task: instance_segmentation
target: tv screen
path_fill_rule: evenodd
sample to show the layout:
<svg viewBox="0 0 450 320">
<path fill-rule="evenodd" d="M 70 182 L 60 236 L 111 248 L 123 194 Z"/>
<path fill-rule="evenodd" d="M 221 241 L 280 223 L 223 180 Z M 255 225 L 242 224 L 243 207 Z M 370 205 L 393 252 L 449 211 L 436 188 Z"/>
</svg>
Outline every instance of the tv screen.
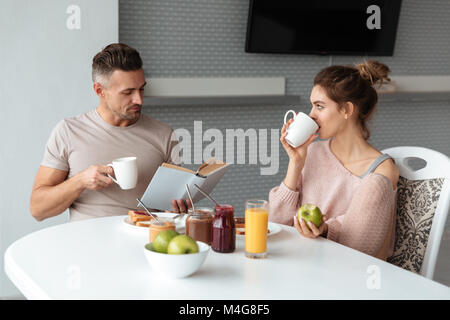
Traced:
<svg viewBox="0 0 450 320">
<path fill-rule="evenodd" d="M 393 56 L 394 46 L 401 4 L 401 0 L 348 0 L 342 1 L 332 0 L 250 0 L 245 51 L 251 53 L 294 53 L 317 54 Z"/>
</svg>

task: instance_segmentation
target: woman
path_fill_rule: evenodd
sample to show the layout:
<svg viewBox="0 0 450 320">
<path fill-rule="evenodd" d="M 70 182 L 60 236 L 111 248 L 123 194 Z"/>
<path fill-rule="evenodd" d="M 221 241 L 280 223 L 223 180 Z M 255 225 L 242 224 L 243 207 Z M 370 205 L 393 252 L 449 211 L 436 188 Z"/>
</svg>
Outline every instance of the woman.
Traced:
<svg viewBox="0 0 450 320">
<path fill-rule="evenodd" d="M 366 123 L 373 113 L 378 100 L 375 86 L 388 80 L 389 67 L 377 61 L 367 61 L 354 67 L 348 66 L 330 66 L 319 72 L 315 78 L 310 98 L 312 108 L 309 115 L 319 126 L 318 131 L 304 144 L 296 148 L 291 147 L 285 140 L 287 128 L 293 120 L 282 127 L 280 140 L 289 157 L 289 163 L 285 179 L 280 185 L 271 190 L 269 196 L 271 221 L 294 226 L 303 237 L 313 238 L 322 236 L 378 258 L 385 260 L 393 253 L 394 243 L 396 188 L 399 176 L 397 167 L 390 157 L 382 154 L 367 142 L 370 134 Z M 296 212 L 299 207 L 307 202 L 319 207 L 324 215 L 322 225 L 318 228 L 312 224 L 307 225 L 303 219 L 297 220 Z M 314 141 L 317 136 L 327 141 Z"/>
</svg>

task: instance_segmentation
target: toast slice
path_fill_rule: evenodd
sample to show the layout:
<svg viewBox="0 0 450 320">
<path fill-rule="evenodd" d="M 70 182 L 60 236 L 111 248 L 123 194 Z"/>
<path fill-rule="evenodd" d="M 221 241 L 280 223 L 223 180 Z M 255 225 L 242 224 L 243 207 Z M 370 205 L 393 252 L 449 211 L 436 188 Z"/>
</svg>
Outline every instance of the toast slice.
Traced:
<svg viewBox="0 0 450 320">
<path fill-rule="evenodd" d="M 135 225 L 139 227 L 145 227 L 149 228 L 150 224 L 150 221 L 137 221 Z"/>
<path fill-rule="evenodd" d="M 148 212 L 135 210 L 131 210 L 127 212 L 132 222 L 135 223 L 141 221 L 149 221 L 153 218 L 147 213 Z"/>
</svg>

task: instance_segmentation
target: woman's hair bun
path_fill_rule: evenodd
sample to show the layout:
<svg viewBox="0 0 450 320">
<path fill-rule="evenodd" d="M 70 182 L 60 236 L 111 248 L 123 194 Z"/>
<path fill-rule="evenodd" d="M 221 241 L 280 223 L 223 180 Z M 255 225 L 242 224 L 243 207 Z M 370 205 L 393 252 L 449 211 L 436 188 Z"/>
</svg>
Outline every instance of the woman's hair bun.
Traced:
<svg viewBox="0 0 450 320">
<path fill-rule="evenodd" d="M 372 60 L 367 60 L 363 62 L 356 65 L 361 77 L 369 81 L 372 86 L 378 85 L 380 87 L 385 83 L 392 81 L 388 76 L 390 70 L 388 66 L 378 61 Z"/>
</svg>

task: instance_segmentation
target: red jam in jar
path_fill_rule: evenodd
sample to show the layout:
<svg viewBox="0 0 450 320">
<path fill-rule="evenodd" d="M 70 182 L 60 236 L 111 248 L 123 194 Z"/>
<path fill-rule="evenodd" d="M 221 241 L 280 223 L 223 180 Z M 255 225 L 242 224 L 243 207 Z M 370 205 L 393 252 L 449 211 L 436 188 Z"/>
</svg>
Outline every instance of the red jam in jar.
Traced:
<svg viewBox="0 0 450 320">
<path fill-rule="evenodd" d="M 212 225 L 212 240 L 211 247 L 214 251 L 222 253 L 229 253 L 235 251 L 235 231 L 234 210 L 233 206 L 229 205 L 221 205 L 215 207 L 215 213 Z"/>
</svg>

